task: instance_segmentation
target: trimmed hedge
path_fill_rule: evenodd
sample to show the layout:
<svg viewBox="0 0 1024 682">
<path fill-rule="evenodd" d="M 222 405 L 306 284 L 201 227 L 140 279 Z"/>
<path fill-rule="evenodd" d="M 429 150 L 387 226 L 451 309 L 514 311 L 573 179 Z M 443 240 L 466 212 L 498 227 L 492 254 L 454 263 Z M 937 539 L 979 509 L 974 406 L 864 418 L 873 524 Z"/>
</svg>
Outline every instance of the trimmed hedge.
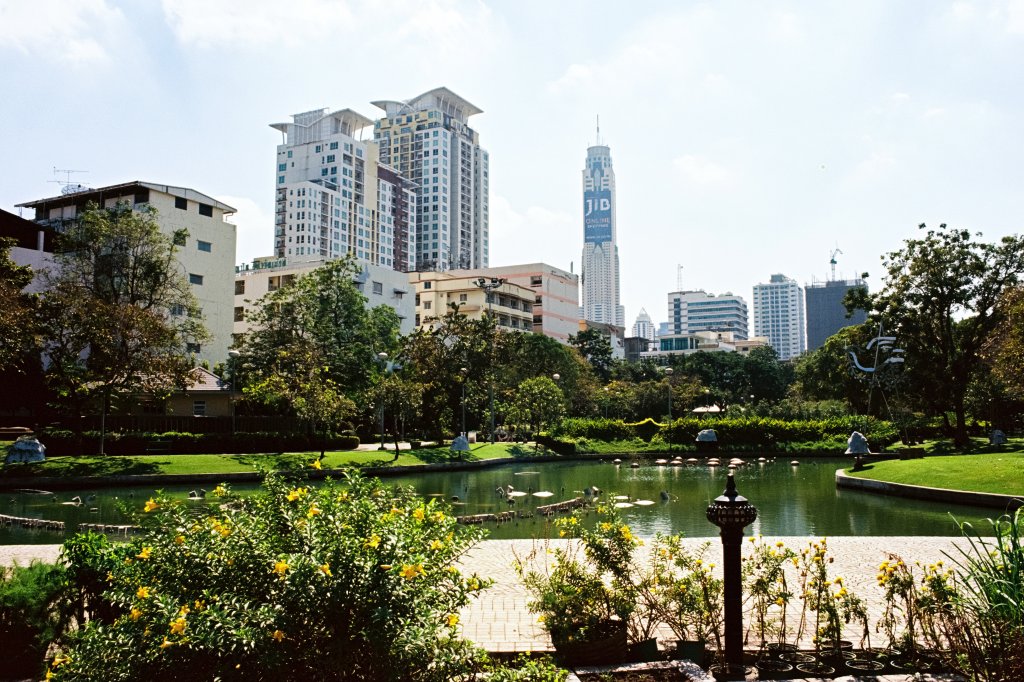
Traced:
<svg viewBox="0 0 1024 682">
<path fill-rule="evenodd" d="M 620 420 L 598 419 L 567 419 L 551 431 L 553 437 L 567 440 L 583 438 L 592 440 L 613 441 L 637 438 L 649 442 L 655 437 L 680 445 L 694 443 L 699 431 L 710 428 L 716 430 L 719 443 L 732 447 L 748 447 L 764 450 L 782 449 L 785 444 L 846 440 L 855 429 L 864 433 L 873 448 L 888 446 L 900 439 L 896 427 L 889 422 L 869 418 L 865 424 L 865 418 L 852 416 L 818 420 L 784 420 L 760 417 L 724 418 L 691 417 L 676 418 L 669 426 L 648 420 L 637 423 L 627 423 Z"/>
<path fill-rule="evenodd" d="M 251 454 L 277 452 L 314 451 L 319 450 L 324 442 L 321 435 L 268 433 L 198 434 L 183 432 L 166 432 L 162 433 L 106 433 L 104 448 L 107 455 L 178 454 Z M 47 449 L 47 454 L 54 456 L 85 454 L 90 455 L 99 452 L 99 433 L 94 431 L 85 432 L 80 443 L 73 432 L 66 430 L 54 430 L 41 433 L 39 437 Z M 332 450 L 353 450 L 360 444 L 358 436 L 332 434 L 327 439 L 326 448 Z"/>
</svg>

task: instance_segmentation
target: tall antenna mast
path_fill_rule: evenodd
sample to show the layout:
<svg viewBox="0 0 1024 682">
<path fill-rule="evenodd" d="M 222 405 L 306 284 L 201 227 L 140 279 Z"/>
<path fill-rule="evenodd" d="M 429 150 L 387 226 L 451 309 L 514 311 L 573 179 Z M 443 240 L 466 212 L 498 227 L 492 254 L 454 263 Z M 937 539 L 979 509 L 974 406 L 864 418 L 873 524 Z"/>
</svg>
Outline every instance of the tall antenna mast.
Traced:
<svg viewBox="0 0 1024 682">
<path fill-rule="evenodd" d="M 682 291 L 683 286 L 682 282 L 683 282 L 682 272 L 685 267 L 681 264 L 677 264 L 677 291 Z"/>
<path fill-rule="evenodd" d="M 62 169 L 53 168 L 54 175 L 65 174 L 66 180 L 54 180 L 48 181 L 62 185 L 61 194 L 64 195 L 71 194 L 88 189 L 79 183 L 72 182 L 71 177 L 71 173 L 87 173 L 88 171 L 84 170 Z"/>
<path fill-rule="evenodd" d="M 831 274 L 830 281 L 836 281 L 836 267 L 837 263 L 836 256 L 843 253 L 838 247 L 838 244 L 835 249 L 831 253 L 830 260 Z"/>
<path fill-rule="evenodd" d="M 601 145 L 600 131 L 599 114 L 596 117 L 596 145 L 599 146 Z"/>
</svg>

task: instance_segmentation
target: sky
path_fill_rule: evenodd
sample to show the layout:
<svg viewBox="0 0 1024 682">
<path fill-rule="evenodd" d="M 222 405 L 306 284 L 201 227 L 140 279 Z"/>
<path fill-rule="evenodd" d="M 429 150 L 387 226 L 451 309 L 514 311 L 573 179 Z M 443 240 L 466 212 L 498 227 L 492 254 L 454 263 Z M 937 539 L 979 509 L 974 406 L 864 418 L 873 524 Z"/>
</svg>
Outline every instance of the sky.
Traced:
<svg viewBox="0 0 1024 682">
<path fill-rule="evenodd" d="M 667 319 L 667 293 L 681 288 L 751 297 L 752 286 L 780 272 L 804 284 L 830 278 L 830 258 L 837 249 L 836 277 L 853 278 L 867 271 L 872 290 L 883 284 L 881 257 L 917 235 L 919 223 L 971 229 L 989 240 L 1020 232 L 1024 201 L 1024 0 L 958 1 L 917 0 L 668 2 L 408 0 L 0 0 L 0 124 L 5 162 L 0 173 L 0 208 L 18 213 L 15 204 L 58 194 L 62 178 L 96 187 L 135 180 L 190 187 L 237 208 L 237 263 L 271 254 L 276 148 L 282 135 L 268 126 L 311 108 L 354 109 L 374 119 L 381 113 L 370 101 L 410 98 L 445 85 L 484 111 L 470 120 L 490 156 L 491 265 L 542 261 L 578 273 L 583 243 L 582 170 L 599 115 L 602 142 L 610 146 L 616 175 L 621 294 L 629 327 L 644 306 L 656 323 Z M 54 168 L 86 172 L 55 175 Z"/>
</svg>

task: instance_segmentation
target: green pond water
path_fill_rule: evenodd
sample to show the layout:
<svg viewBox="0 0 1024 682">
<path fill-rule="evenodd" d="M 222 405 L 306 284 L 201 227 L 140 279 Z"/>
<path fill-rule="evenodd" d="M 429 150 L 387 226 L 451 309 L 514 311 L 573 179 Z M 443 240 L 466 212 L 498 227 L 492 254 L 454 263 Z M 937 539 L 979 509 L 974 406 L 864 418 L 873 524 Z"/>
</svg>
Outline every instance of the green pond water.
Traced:
<svg viewBox="0 0 1024 682">
<path fill-rule="evenodd" d="M 705 519 L 707 503 L 722 493 L 729 469 L 702 465 L 672 467 L 646 462 L 639 468 L 598 461 L 547 463 L 519 463 L 471 471 L 426 473 L 388 477 L 385 482 L 412 485 L 422 496 L 434 495 L 453 502 L 456 515 L 494 513 L 512 509 L 527 515 L 538 506 L 582 496 L 583 489 L 595 486 L 601 490 L 599 499 L 614 503 L 613 496 L 627 496 L 630 504 L 642 499 L 653 503 L 622 508 L 620 513 L 641 537 L 659 533 L 681 533 L 689 537 L 717 536 L 717 529 Z M 915 535 L 959 535 L 951 513 L 959 520 L 975 523 L 998 514 L 998 510 L 940 504 L 836 489 L 834 475 L 845 461 L 804 459 L 799 466 L 791 466 L 789 458 L 757 464 L 755 456 L 736 471 L 737 489 L 759 509 L 758 518 L 747 533 L 784 536 Z M 0 492 L 0 514 L 65 521 L 69 531 L 81 523 L 118 524 L 131 523 L 123 508 L 139 511 L 154 488 L 120 488 L 56 491 L 47 495 L 8 491 Z M 536 515 L 504 523 L 484 523 L 493 539 L 544 537 L 550 532 L 550 519 Z M 60 533 L 0 526 L 0 544 L 60 543 Z M 166 493 L 184 500 L 199 485 L 164 487 Z M 509 487 L 526 494 L 510 502 L 496 490 Z M 238 492 L 258 490 L 257 484 L 232 486 Z M 65 503 L 77 495 L 84 501 L 81 507 Z M 551 497 L 533 496 L 537 492 L 551 492 Z M 188 504 L 208 504 L 205 500 Z"/>
</svg>

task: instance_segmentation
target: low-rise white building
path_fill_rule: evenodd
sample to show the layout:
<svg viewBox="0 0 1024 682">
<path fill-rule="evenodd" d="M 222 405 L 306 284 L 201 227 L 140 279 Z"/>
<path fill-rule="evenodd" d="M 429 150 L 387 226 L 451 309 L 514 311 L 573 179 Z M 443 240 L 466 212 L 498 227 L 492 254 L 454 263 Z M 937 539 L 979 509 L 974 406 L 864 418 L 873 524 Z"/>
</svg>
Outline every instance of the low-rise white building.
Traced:
<svg viewBox="0 0 1024 682">
<path fill-rule="evenodd" d="M 236 337 L 250 331 L 251 325 L 247 318 L 259 299 L 265 295 L 324 265 L 324 262 L 288 264 L 286 258 L 264 257 L 255 259 L 251 264 L 240 265 L 235 270 L 234 291 L 233 326 Z M 407 274 L 390 268 L 357 261 L 356 265 L 362 269 L 354 278 L 357 287 L 367 299 L 366 308 L 373 308 L 380 305 L 387 305 L 395 310 L 400 320 L 400 331 L 403 335 L 411 333 L 414 328 L 415 304 Z"/>
<path fill-rule="evenodd" d="M 156 221 L 163 233 L 172 237 L 184 230 L 186 236 L 177 243 L 177 260 L 182 273 L 190 283 L 201 309 L 205 325 L 211 338 L 201 345 L 190 344 L 189 350 L 199 360 L 207 360 L 211 365 L 227 360 L 232 331 L 233 275 L 236 241 L 236 226 L 225 219 L 236 210 L 209 196 L 188 188 L 138 181 L 97 188 L 85 188 L 68 194 L 22 203 L 17 206 L 35 209 L 35 222 L 51 227 L 58 233 L 63 232 L 68 222 L 76 221 L 88 203 L 94 202 L 101 207 L 112 207 L 123 201 L 137 208 L 147 205 L 157 209 Z"/>
<path fill-rule="evenodd" d="M 640 353 L 640 359 L 647 359 L 659 361 L 673 355 L 688 355 L 699 351 L 716 352 L 736 352 L 745 355 L 756 348 L 770 345 L 766 337 L 738 338 L 734 332 L 719 332 L 703 331 L 690 334 L 672 334 L 659 337 L 657 349 Z"/>
<path fill-rule="evenodd" d="M 408 274 L 410 283 L 415 289 L 416 314 L 415 325 L 420 328 L 435 329 L 446 314 L 456 308 L 469 319 L 481 319 L 484 314 L 492 314 L 499 328 L 511 331 L 534 331 L 533 306 L 534 294 L 531 289 L 510 281 L 476 275 L 466 275 L 467 271 L 440 271 L 414 272 Z M 481 279 L 487 283 L 487 287 L 480 286 Z"/>
</svg>

